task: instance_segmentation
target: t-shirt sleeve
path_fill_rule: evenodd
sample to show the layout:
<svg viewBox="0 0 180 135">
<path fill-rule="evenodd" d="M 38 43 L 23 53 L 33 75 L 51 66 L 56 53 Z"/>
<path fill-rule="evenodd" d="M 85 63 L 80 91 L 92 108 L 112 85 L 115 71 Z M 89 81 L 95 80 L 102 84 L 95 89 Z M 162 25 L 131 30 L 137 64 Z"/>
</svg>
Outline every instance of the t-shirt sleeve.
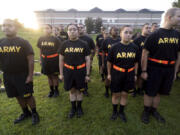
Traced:
<svg viewBox="0 0 180 135">
<path fill-rule="evenodd" d="M 56 38 L 56 42 L 57 50 L 59 50 L 59 49 L 62 45 L 62 43 L 60 39 Z"/>
<path fill-rule="evenodd" d="M 95 49 L 95 45 L 93 39 L 90 39 L 90 43 L 91 49 L 95 50 L 93 49 Z"/>
<path fill-rule="evenodd" d="M 154 43 L 155 39 L 156 41 L 155 34 L 151 34 L 150 36 L 146 38 L 144 45 L 144 49 L 147 49 L 148 51 L 152 51 Z"/>
<path fill-rule="evenodd" d="M 37 43 L 37 47 L 40 48 L 41 48 L 41 38 L 39 38 Z"/>
<path fill-rule="evenodd" d="M 64 56 L 64 54 L 65 46 L 66 46 L 64 42 L 63 42 L 61 46 L 60 46 L 58 50 L 58 54 L 60 54 Z"/>
<path fill-rule="evenodd" d="M 87 56 L 91 54 L 91 52 L 89 46 L 88 47 L 87 43 L 85 43 L 85 52 L 84 50 L 85 56 Z"/>
<path fill-rule="evenodd" d="M 114 50 L 113 52 L 114 48 L 115 47 L 111 47 L 108 53 L 108 55 L 107 60 L 112 63 L 113 63 L 114 59 L 113 54 Z"/>
<path fill-rule="evenodd" d="M 34 52 L 32 47 L 28 41 L 26 39 L 24 42 L 25 46 L 24 50 L 25 48 L 25 52 L 26 56 L 30 55 L 34 55 Z"/>
<path fill-rule="evenodd" d="M 135 62 L 142 62 L 140 60 L 142 59 L 140 58 L 141 56 L 140 52 L 141 53 L 139 48 L 137 47 L 136 53 Z"/>
</svg>

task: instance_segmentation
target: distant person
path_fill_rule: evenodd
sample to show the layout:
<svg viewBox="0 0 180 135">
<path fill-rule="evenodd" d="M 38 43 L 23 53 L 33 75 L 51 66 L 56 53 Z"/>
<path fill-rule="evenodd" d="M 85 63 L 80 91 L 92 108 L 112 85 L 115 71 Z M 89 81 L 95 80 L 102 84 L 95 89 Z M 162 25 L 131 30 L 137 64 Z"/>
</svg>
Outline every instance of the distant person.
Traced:
<svg viewBox="0 0 180 135">
<path fill-rule="evenodd" d="M 139 64 L 138 67 L 137 82 L 136 81 L 137 85 L 137 89 L 136 91 L 136 86 L 133 93 L 133 97 L 137 96 L 135 95 L 137 94 L 142 95 L 144 94 L 143 87 L 144 82 L 141 77 L 141 70 L 142 72 L 141 67 L 141 62 L 142 50 L 144 46 L 144 43 L 146 39 L 150 34 L 150 27 L 149 23 L 145 23 L 142 28 L 141 34 L 138 38 L 134 39 L 134 40 L 133 42 L 138 46 L 140 55 L 140 59 L 138 63 Z"/>
<path fill-rule="evenodd" d="M 109 92 L 110 82 L 107 78 L 107 59 L 108 53 L 111 48 L 113 45 L 114 44 L 118 42 L 120 42 L 119 33 L 119 31 L 117 27 L 111 27 L 110 32 L 110 37 L 104 40 L 104 42 L 102 44 L 102 64 L 103 72 L 105 76 L 105 93 L 104 95 L 107 99 L 109 96 Z"/>
<path fill-rule="evenodd" d="M 40 50 L 40 61 L 42 69 L 42 73 L 46 75 L 47 75 L 50 89 L 50 91 L 48 95 L 49 98 L 54 97 L 55 97 L 59 96 L 59 92 L 58 87 L 59 81 L 58 77 L 59 73 L 59 56 L 57 52 L 61 45 L 61 44 L 60 40 L 56 38 L 56 37 L 52 35 L 52 26 L 48 24 L 47 24 L 43 26 L 44 35 L 39 38 L 38 41 L 37 46 Z"/>
<path fill-rule="evenodd" d="M 91 60 L 90 63 L 91 70 L 90 71 L 91 73 L 92 68 L 93 58 L 95 54 L 95 44 L 93 40 L 90 36 L 85 33 L 85 26 L 83 24 L 79 24 L 78 27 L 79 35 L 79 39 L 82 40 L 87 43 L 88 47 L 89 47 L 91 52 L 90 59 Z M 87 90 L 88 90 L 88 83 L 87 86 L 84 91 L 83 94 L 86 96 L 90 95 L 89 94 Z"/>
<path fill-rule="evenodd" d="M 152 33 L 158 29 L 158 24 L 156 23 L 152 23 L 151 28 L 151 33 Z"/>
<path fill-rule="evenodd" d="M 64 27 L 65 26 L 61 25 L 59 27 L 59 36 L 64 40 L 62 41 L 68 40 L 68 35 L 66 31 L 65 32 Z"/>
</svg>

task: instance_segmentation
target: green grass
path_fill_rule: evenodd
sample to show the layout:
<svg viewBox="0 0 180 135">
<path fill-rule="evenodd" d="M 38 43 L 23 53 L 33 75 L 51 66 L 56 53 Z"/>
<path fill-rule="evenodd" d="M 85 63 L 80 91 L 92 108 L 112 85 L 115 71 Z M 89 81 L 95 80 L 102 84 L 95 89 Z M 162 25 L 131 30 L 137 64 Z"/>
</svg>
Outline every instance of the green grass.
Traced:
<svg viewBox="0 0 180 135">
<path fill-rule="evenodd" d="M 81 119 L 75 118 L 69 120 L 67 117 L 70 107 L 68 93 L 63 90 L 63 84 L 61 83 L 59 88 L 61 93 L 60 97 L 51 99 L 47 98 L 49 90 L 48 84 L 47 77 L 43 75 L 34 77 L 34 86 L 35 96 L 37 103 L 37 109 L 40 115 L 41 120 L 39 124 L 35 126 L 31 126 L 31 118 L 19 124 L 15 125 L 13 123 L 14 119 L 18 117 L 21 112 L 21 110 L 15 99 L 8 99 L 5 93 L 0 93 L 0 135 L 180 135 L 180 92 L 179 90 L 180 86 L 180 82 L 176 81 L 174 84 L 171 95 L 167 97 L 162 97 L 162 99 L 159 107 L 159 111 L 166 119 L 166 124 L 161 124 L 151 117 L 151 122 L 147 125 L 143 124 L 140 120 L 140 116 L 143 109 L 143 98 L 140 96 L 133 98 L 129 95 L 128 104 L 125 110 L 129 121 L 125 124 L 119 119 L 115 121 L 111 121 L 110 118 L 112 110 L 111 99 L 107 99 L 103 97 L 104 91 L 104 85 L 101 81 L 100 76 L 98 70 L 98 63 L 96 57 L 93 64 L 93 70 L 91 78 L 91 82 L 89 84 L 89 89 L 90 97 L 85 97 L 83 103 L 84 115 Z M 34 49 L 35 53 L 35 59 L 39 59 L 39 51 L 36 45 L 37 40 L 41 33 L 36 31 L 22 31 L 18 33 L 24 38 L 30 41 Z M 35 72 L 40 71 L 40 67 L 39 63 L 35 63 Z M 2 37 L 2 33 L 0 33 L 0 37 Z"/>
</svg>

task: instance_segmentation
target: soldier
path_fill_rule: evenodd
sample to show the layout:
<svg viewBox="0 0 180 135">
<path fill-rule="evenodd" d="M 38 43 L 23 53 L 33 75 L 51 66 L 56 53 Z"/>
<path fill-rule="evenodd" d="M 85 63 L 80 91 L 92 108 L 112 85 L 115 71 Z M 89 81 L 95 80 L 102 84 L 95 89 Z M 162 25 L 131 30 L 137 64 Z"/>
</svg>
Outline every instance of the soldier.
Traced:
<svg viewBox="0 0 180 135">
<path fill-rule="evenodd" d="M 92 38 L 85 34 L 85 28 L 83 24 L 79 24 L 78 26 L 79 34 L 79 39 L 80 39 L 86 42 L 89 47 L 91 52 L 90 58 L 91 62 L 90 60 L 91 70 L 92 68 L 93 58 L 95 54 L 95 46 L 94 42 Z M 89 95 L 87 91 L 88 89 L 88 85 L 87 83 L 84 91 L 83 94 L 87 96 Z"/>
<path fill-rule="evenodd" d="M 144 99 L 144 111 L 143 111 L 141 119 L 143 123 L 148 124 L 150 115 L 151 115 L 158 121 L 162 123 L 165 123 L 165 119 L 161 116 L 157 110 L 158 106 L 160 102 L 160 95 L 169 95 L 173 83 L 173 79 L 174 79 L 178 70 L 178 68 L 180 60 L 180 45 L 179 38 L 180 36 L 178 31 L 171 29 L 175 26 L 180 24 L 180 9 L 178 8 L 170 8 L 165 14 L 164 18 L 164 22 L 161 28 L 157 30 L 153 33 L 146 39 L 142 55 L 142 71 L 141 75 L 144 80 L 147 80 L 146 85 Z"/>
<path fill-rule="evenodd" d="M 62 25 L 60 25 L 59 28 L 60 35 L 59 36 L 64 40 L 62 41 L 68 40 L 68 35 L 66 31 L 64 30 L 64 26 Z"/>
<path fill-rule="evenodd" d="M 158 24 L 156 23 L 152 23 L 151 28 L 151 33 L 152 33 L 158 29 Z"/>
<path fill-rule="evenodd" d="M 104 41 L 102 47 L 102 64 L 103 72 L 105 76 L 105 88 L 106 90 L 104 95 L 108 98 L 109 96 L 109 89 L 110 83 L 108 79 L 107 78 L 107 59 L 108 53 L 110 49 L 113 44 L 119 42 L 120 40 L 120 38 L 118 36 L 119 31 L 118 30 L 116 27 L 112 27 L 110 30 L 110 36 L 112 37 L 110 37 L 105 40 Z"/>
<path fill-rule="evenodd" d="M 103 82 L 105 80 L 104 75 L 102 64 L 102 46 L 104 41 L 108 38 L 109 38 L 109 31 L 108 30 L 104 30 L 103 37 L 102 39 L 98 41 L 98 48 L 97 46 L 98 50 L 97 49 L 98 53 L 97 52 L 98 55 L 99 67 L 102 79 Z M 105 60 L 104 62 L 106 62 Z"/>
<path fill-rule="evenodd" d="M 149 37 L 150 31 L 150 27 L 148 23 L 145 23 L 142 28 L 142 31 L 140 37 L 136 38 L 134 41 L 135 44 L 137 45 L 139 49 L 140 57 L 141 58 L 142 53 L 142 50 L 144 46 L 144 42 L 147 37 L 148 35 Z M 142 95 L 143 95 L 143 81 L 141 77 L 141 64 L 141 59 L 140 59 L 140 61 L 137 63 L 139 63 L 138 68 L 137 83 L 137 87 L 138 87 L 136 91 L 136 86 L 133 92 L 133 97 L 137 96 L 136 95 L 136 93 Z"/>
<path fill-rule="evenodd" d="M 60 96 L 59 95 L 58 85 L 59 83 L 58 79 L 59 71 L 59 59 L 57 51 L 61 45 L 61 42 L 56 37 L 52 36 L 52 26 L 47 24 L 47 25 L 44 26 L 44 36 L 40 37 L 38 41 L 37 45 L 40 50 L 40 61 L 42 68 L 42 73 L 46 75 L 47 75 L 50 89 L 50 91 L 48 95 L 49 98 L 54 97 Z"/>
<path fill-rule="evenodd" d="M 64 41 L 64 39 L 60 37 L 60 32 L 58 27 L 53 27 L 53 35 L 56 37 L 62 42 Z"/>
<path fill-rule="evenodd" d="M 68 31 L 69 40 L 66 40 L 63 44 L 59 51 L 60 57 L 59 56 L 60 70 L 60 79 L 65 81 L 64 82 L 64 89 L 67 91 L 71 91 L 69 92 L 70 96 L 70 99 L 72 106 L 71 110 L 68 116 L 70 118 L 74 117 L 74 116 L 77 112 L 77 117 L 81 117 L 83 114 L 82 106 L 81 105 L 83 98 L 83 94 L 82 92 L 90 78 L 89 79 L 90 69 L 90 50 L 87 44 L 83 41 L 78 39 L 78 28 L 75 24 L 71 24 L 67 26 L 68 30 L 67 33 Z"/>
<path fill-rule="evenodd" d="M 7 94 L 8 97 L 11 98 L 16 97 L 17 100 L 23 112 L 14 122 L 14 124 L 17 124 L 30 117 L 32 117 L 32 123 L 33 125 L 38 123 L 39 121 L 39 116 L 36 110 L 36 105 L 35 100 L 33 94 L 33 82 L 34 60 L 34 53 L 32 47 L 27 40 L 25 40 L 17 36 L 18 27 L 14 20 L 8 19 L 7 19 L 3 21 L 2 29 L 6 36 L 5 38 L 1 39 L 0 46 L 0 61 L 3 73 L 3 75 L 4 83 Z M 31 111 L 29 111 L 28 107 L 30 107 Z"/>
<path fill-rule="evenodd" d="M 122 27 L 120 35 L 121 39 L 121 41 L 114 44 L 111 48 L 108 54 L 107 60 L 108 60 L 107 64 L 108 70 L 108 74 L 107 79 L 111 81 L 111 86 L 110 86 L 112 94 L 113 114 L 112 112 L 111 120 L 116 120 L 118 116 L 118 114 L 123 122 L 127 122 L 127 120 L 126 116 L 124 112 L 124 107 L 126 106 L 128 94 L 128 91 L 134 89 L 135 81 L 137 78 L 136 79 L 139 57 L 138 47 L 135 44 L 131 42 L 133 31 L 133 30 L 129 25 Z M 120 104 L 120 106 L 119 113 L 117 110 L 118 104 Z"/>
</svg>

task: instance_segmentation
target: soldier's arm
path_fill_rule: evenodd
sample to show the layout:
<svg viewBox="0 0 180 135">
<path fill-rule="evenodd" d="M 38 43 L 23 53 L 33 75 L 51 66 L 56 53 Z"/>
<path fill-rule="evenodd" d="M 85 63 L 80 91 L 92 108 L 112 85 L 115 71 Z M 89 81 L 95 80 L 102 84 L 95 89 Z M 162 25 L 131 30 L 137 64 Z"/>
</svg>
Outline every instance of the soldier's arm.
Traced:
<svg viewBox="0 0 180 135">
<path fill-rule="evenodd" d="M 147 72 L 147 66 L 149 51 L 147 49 L 143 49 L 141 61 L 142 71 L 141 75 L 142 79 L 147 80 L 148 75 Z"/>
<path fill-rule="evenodd" d="M 60 75 L 63 76 L 63 66 L 64 60 L 64 56 L 60 54 L 59 57 L 59 67 Z"/>
<path fill-rule="evenodd" d="M 28 64 L 28 68 L 29 72 L 28 70 L 28 76 L 26 82 L 27 83 L 34 81 L 33 80 L 34 64 L 34 55 L 32 54 L 27 56 Z"/>
<path fill-rule="evenodd" d="M 90 73 L 90 56 L 89 55 L 85 57 L 86 63 L 86 74 L 89 75 Z"/>
<path fill-rule="evenodd" d="M 175 73 L 176 75 L 179 69 L 180 63 L 180 52 L 178 52 L 178 55 L 175 66 Z"/>
<path fill-rule="evenodd" d="M 142 67 L 142 71 L 147 71 L 147 64 L 149 51 L 147 49 L 143 49 L 142 54 L 141 63 Z"/>
</svg>

